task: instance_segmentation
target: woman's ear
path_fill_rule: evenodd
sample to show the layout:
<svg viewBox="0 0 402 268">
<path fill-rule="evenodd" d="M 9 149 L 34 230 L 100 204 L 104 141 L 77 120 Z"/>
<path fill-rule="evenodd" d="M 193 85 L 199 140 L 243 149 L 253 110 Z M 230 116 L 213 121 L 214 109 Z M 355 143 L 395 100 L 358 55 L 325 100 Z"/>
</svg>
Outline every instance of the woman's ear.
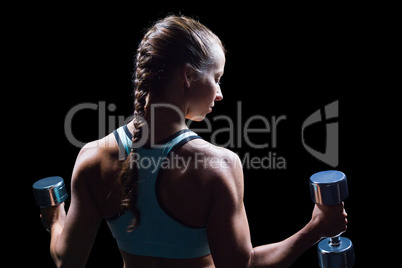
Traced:
<svg viewBox="0 0 402 268">
<path fill-rule="evenodd" d="M 195 76 L 195 72 L 193 68 L 188 64 L 185 64 L 183 70 L 182 74 L 185 85 L 188 88 L 190 88 L 192 81 L 194 81 Z"/>
</svg>

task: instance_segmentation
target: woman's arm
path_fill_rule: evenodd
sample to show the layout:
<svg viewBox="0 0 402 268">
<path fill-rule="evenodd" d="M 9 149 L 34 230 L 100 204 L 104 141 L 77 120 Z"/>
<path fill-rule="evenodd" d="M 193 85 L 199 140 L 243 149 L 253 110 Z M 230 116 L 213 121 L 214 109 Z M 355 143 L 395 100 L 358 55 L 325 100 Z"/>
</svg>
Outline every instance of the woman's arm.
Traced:
<svg viewBox="0 0 402 268">
<path fill-rule="evenodd" d="M 88 187 L 88 180 L 98 176 L 98 170 L 96 162 L 96 149 L 83 149 L 77 158 L 72 177 L 71 190 L 71 201 L 69 210 L 67 216 L 64 209 L 64 204 L 54 207 L 42 209 L 42 219 L 44 224 L 48 226 L 51 232 L 50 253 L 57 267 L 84 267 L 89 255 L 99 227 L 102 217 L 92 197 Z"/>
<path fill-rule="evenodd" d="M 323 236 L 332 236 L 338 234 L 346 229 L 346 215 L 343 209 L 343 205 L 333 206 L 315 206 L 311 220 L 305 227 L 295 234 L 283 241 L 254 248 L 251 243 L 249 228 L 245 210 L 243 203 L 243 174 L 240 160 L 236 156 L 236 161 L 231 161 L 231 166 L 225 169 L 213 170 L 211 172 L 214 176 L 212 188 L 213 199 L 207 225 L 208 238 L 213 259 L 217 268 L 224 267 L 288 267 L 305 251 L 319 240 Z"/>
<path fill-rule="evenodd" d="M 311 221 L 302 229 L 290 237 L 280 242 L 262 246 L 255 248 L 253 254 L 253 267 L 265 267 L 264 265 L 272 263 L 272 267 L 288 267 L 305 251 L 316 243 L 323 237 L 332 237 L 346 230 L 346 226 L 347 222 L 346 218 L 347 214 L 344 210 L 343 203 L 340 205 L 328 206 L 316 205 L 313 212 Z"/>
</svg>

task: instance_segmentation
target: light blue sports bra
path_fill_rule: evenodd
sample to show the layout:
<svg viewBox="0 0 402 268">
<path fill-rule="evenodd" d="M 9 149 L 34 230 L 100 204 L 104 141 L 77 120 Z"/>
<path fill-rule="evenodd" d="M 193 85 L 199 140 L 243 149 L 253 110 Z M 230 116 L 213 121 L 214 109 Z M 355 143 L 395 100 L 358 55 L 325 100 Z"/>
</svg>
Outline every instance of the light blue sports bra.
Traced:
<svg viewBox="0 0 402 268">
<path fill-rule="evenodd" d="M 186 129 L 178 132 L 173 135 L 153 148 L 143 147 L 138 149 L 137 167 L 139 167 L 138 180 L 138 193 L 137 206 L 141 214 L 141 221 L 139 226 L 133 232 L 128 232 L 128 227 L 131 223 L 134 216 L 129 210 L 121 215 L 106 219 L 109 227 L 114 237 L 117 241 L 118 247 L 125 252 L 136 255 L 178 259 L 195 258 L 211 254 L 208 243 L 206 229 L 188 226 L 172 216 L 161 203 L 159 196 L 158 185 L 163 169 L 160 169 L 164 159 L 168 159 L 169 154 L 190 140 L 200 137 L 190 130 Z M 131 149 L 131 145 L 132 135 L 125 124 L 113 132 L 121 150 L 128 156 Z"/>
</svg>

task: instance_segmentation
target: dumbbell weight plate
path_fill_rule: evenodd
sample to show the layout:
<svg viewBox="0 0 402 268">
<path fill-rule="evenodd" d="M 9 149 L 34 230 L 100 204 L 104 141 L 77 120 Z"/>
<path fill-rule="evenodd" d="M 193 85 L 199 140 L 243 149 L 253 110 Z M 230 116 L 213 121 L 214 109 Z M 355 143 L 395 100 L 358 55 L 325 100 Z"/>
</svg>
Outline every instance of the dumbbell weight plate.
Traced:
<svg viewBox="0 0 402 268">
<path fill-rule="evenodd" d="M 42 208 L 54 206 L 63 202 L 67 199 L 68 196 L 64 182 L 63 178 L 56 176 L 52 177 L 49 177 L 39 180 L 33 184 L 33 188 L 36 201 L 38 206 Z"/>
<path fill-rule="evenodd" d="M 318 204 L 329 205 L 335 205 L 340 203 L 347 198 L 348 194 L 348 189 L 346 175 L 342 172 L 334 170 L 329 170 L 327 171 L 317 172 L 310 177 L 310 189 L 311 197 L 314 202 Z"/>
<path fill-rule="evenodd" d="M 354 255 L 354 251 L 352 242 L 347 238 L 343 237 L 339 237 L 341 243 L 337 246 L 331 246 L 330 239 L 331 238 L 327 238 L 320 241 L 317 248 L 318 252 L 320 267 L 325 268 L 336 268 L 343 267 L 341 268 L 349 267 L 353 267 L 355 259 Z"/>
</svg>

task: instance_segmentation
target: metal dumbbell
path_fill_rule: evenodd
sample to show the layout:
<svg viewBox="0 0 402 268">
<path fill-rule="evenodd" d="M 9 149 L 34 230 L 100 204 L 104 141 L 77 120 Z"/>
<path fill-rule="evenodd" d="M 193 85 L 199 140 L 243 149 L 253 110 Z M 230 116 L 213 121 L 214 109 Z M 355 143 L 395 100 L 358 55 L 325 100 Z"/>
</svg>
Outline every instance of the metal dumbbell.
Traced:
<svg viewBox="0 0 402 268">
<path fill-rule="evenodd" d="M 334 170 L 327 170 L 329 171 L 324 171 L 313 174 L 310 178 L 310 189 L 311 197 L 314 203 L 324 205 L 335 205 L 340 203 L 348 197 L 348 188 L 346 176 L 344 173 Z M 318 251 L 319 263 L 321 268 L 348 268 L 353 266 L 355 261 L 354 251 L 352 242 L 347 238 L 338 235 L 330 238 L 326 238 L 319 242 L 318 247 Z"/>
<path fill-rule="evenodd" d="M 33 184 L 33 188 L 36 202 L 39 207 L 44 208 L 57 205 L 64 202 L 68 196 L 64 182 L 64 180 L 60 177 L 54 176 L 56 177 L 49 177 L 39 180 Z"/>
</svg>

